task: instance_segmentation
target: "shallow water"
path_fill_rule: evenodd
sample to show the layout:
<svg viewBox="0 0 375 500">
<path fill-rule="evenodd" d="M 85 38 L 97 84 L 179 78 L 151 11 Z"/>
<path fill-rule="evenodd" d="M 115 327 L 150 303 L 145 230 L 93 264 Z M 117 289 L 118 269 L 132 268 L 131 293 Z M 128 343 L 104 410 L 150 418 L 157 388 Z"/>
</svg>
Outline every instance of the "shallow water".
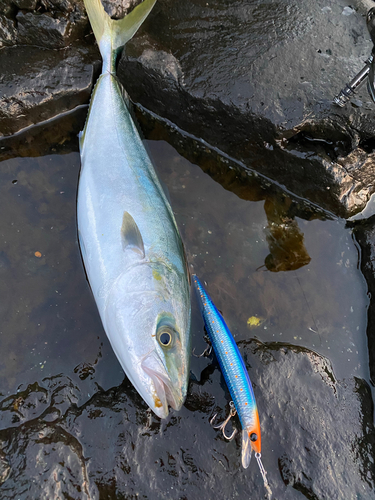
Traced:
<svg viewBox="0 0 375 500">
<path fill-rule="evenodd" d="M 239 445 L 220 441 L 216 432 L 209 429 L 208 416 L 216 400 L 223 413 L 228 396 L 217 366 L 212 358 L 192 358 L 191 371 L 192 384 L 186 407 L 163 422 L 152 416 L 127 382 L 106 338 L 83 269 L 76 234 L 76 195 L 80 161 L 78 152 L 29 158 L 12 158 L 2 161 L 0 171 L 0 274 L 1 317 L 0 408 L 1 441 L 22 448 L 21 441 L 43 462 L 43 474 L 61 474 L 71 490 L 64 490 L 68 498 L 196 498 L 200 480 L 209 484 L 209 473 L 229 473 L 222 498 L 233 498 L 253 491 L 255 500 L 264 494 L 255 462 L 248 472 L 239 468 Z M 358 268 L 358 249 L 344 220 L 324 219 L 318 214 L 291 216 L 292 200 L 287 196 L 265 195 L 251 202 L 254 186 L 244 183 L 240 196 L 224 188 L 198 166 L 185 159 L 167 142 L 152 140 L 147 143 L 160 175 L 167 187 L 184 242 L 190 267 L 206 284 L 211 297 L 222 312 L 236 340 L 245 348 L 251 339 L 267 342 L 280 342 L 306 347 L 330 359 L 336 379 L 369 379 L 366 339 L 366 284 Z M 143 485 L 133 479 L 135 464 L 122 464 L 123 478 L 116 474 L 116 480 L 102 470 L 90 468 L 90 457 L 112 471 L 119 444 L 109 436 L 121 432 L 125 419 L 133 424 L 127 432 L 136 452 L 136 464 L 155 464 L 155 471 L 148 469 Z M 23 462 L 9 467 L 5 457 L 0 477 L 7 478 L 13 469 L 14 479 L 3 482 L 3 498 L 34 498 L 27 484 L 35 472 Z M 265 462 L 271 481 L 279 482 L 278 491 L 283 491 L 280 476 L 281 445 L 271 436 L 263 438 Z M 39 447 L 49 423 L 60 420 L 65 431 L 71 424 L 76 430 L 77 445 L 54 435 L 48 443 L 66 443 L 56 456 L 56 448 Z M 175 427 L 183 434 L 204 430 L 213 451 L 195 437 L 192 448 L 186 434 L 183 445 L 167 440 L 169 427 Z M 193 345 L 197 353 L 204 350 L 203 323 L 193 297 Z M 75 466 L 61 465 L 63 472 L 55 470 L 56 463 L 68 463 L 73 449 L 80 472 L 71 479 L 66 471 Z M 41 498 L 60 498 L 54 487 L 60 482 L 54 478 L 53 488 L 47 480 Z M 187 482 L 173 483 L 179 461 L 189 473 Z M 150 495 L 150 491 L 161 486 L 157 470 L 168 484 L 168 493 Z M 284 499 L 304 498 L 303 493 L 289 488 Z M 22 434 L 20 441 L 10 439 L 13 428 Z M 105 409 L 112 401 L 117 408 L 107 415 Z M 41 427 L 32 435 L 34 417 Z M 100 476 L 94 487 L 89 478 Z M 261 412 L 261 395 L 256 392 Z M 235 477 L 239 487 L 230 485 Z M 23 481 L 15 481 L 18 473 Z"/>
<path fill-rule="evenodd" d="M 312 349 L 331 359 L 337 378 L 343 378 L 354 375 L 369 380 L 366 340 L 366 315 L 368 303 L 366 283 L 358 267 L 359 251 L 344 220 L 292 220 L 282 215 L 288 205 L 288 199 L 280 207 L 272 197 L 256 202 L 241 199 L 215 182 L 198 167 L 186 161 L 164 142 L 154 142 L 150 148 L 164 182 L 168 185 L 171 199 L 185 244 L 191 270 L 208 284 L 211 296 L 222 312 L 237 341 L 255 337 L 263 342 L 272 341 L 286 342 Z M 195 309 L 194 322 L 200 323 L 200 316 Z"/>
</svg>

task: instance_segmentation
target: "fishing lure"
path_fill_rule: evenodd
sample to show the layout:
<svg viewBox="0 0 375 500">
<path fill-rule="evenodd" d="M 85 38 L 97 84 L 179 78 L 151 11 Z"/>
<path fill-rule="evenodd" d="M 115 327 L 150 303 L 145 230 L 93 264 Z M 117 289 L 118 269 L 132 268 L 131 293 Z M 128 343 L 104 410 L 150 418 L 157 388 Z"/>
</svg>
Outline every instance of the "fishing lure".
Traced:
<svg viewBox="0 0 375 500">
<path fill-rule="evenodd" d="M 233 337 L 220 313 L 217 309 L 196 275 L 192 277 L 200 308 L 208 335 L 232 398 L 230 415 L 218 428 L 222 429 L 225 439 L 232 439 L 235 433 L 228 437 L 225 433 L 225 427 L 231 417 L 238 413 L 242 429 L 242 465 L 245 469 L 249 466 L 253 449 L 261 472 L 265 486 L 269 495 L 272 494 L 266 476 L 266 472 L 261 461 L 261 432 L 258 412 L 255 398 L 251 382 L 243 360 Z"/>
</svg>

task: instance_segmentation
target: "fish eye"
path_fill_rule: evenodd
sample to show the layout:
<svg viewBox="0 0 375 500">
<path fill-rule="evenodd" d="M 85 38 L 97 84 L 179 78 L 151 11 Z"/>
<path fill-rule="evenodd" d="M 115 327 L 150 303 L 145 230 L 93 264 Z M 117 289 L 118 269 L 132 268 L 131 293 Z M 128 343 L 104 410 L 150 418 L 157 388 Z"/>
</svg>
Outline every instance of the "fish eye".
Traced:
<svg viewBox="0 0 375 500">
<path fill-rule="evenodd" d="M 258 437 L 256 433 L 252 433 L 250 436 L 250 440 L 253 442 L 257 441 Z"/>
<path fill-rule="evenodd" d="M 170 327 L 163 325 L 159 330 L 157 333 L 157 339 L 160 345 L 165 348 L 167 347 L 171 347 L 174 337 L 174 333 L 172 329 Z"/>
<path fill-rule="evenodd" d="M 159 340 L 162 345 L 167 346 L 170 344 L 171 340 L 171 336 L 169 332 L 164 332 L 159 336 Z"/>
</svg>

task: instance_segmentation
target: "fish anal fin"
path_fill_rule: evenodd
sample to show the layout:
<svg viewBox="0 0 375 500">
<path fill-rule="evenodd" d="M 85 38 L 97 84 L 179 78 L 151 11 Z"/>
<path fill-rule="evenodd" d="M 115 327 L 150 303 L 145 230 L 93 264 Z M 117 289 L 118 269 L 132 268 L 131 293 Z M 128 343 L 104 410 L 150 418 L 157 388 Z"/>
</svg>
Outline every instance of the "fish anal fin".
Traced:
<svg viewBox="0 0 375 500">
<path fill-rule="evenodd" d="M 250 463 L 252 453 L 252 449 L 250 439 L 248 433 L 248 431 L 244 429 L 242 432 L 242 455 L 241 453 L 242 464 L 243 468 L 247 469 Z"/>
<path fill-rule="evenodd" d="M 143 258 L 145 257 L 145 253 L 143 239 L 140 231 L 135 221 L 128 211 L 124 211 L 121 229 L 121 234 L 122 246 L 124 251 L 129 249 L 137 253 Z"/>
</svg>

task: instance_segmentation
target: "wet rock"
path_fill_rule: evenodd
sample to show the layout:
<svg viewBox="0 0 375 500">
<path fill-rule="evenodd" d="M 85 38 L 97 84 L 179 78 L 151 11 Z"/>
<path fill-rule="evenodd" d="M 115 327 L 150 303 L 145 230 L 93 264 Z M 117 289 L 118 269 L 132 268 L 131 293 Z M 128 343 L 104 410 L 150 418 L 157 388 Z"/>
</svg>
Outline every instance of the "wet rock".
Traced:
<svg viewBox="0 0 375 500">
<path fill-rule="evenodd" d="M 38 4 L 38 0 L 13 0 L 13 2 L 19 9 L 30 10 L 34 10 L 37 8 Z"/>
<path fill-rule="evenodd" d="M 77 39 L 84 36 L 88 32 L 87 28 L 87 20 L 83 18 L 79 18 L 80 22 L 75 22 L 73 14 L 68 17 L 61 13 L 56 13 L 54 17 L 49 14 L 41 14 L 29 12 L 23 13 L 21 10 L 16 17 L 18 29 L 17 36 L 17 42 L 20 44 L 35 45 L 53 49 L 65 47 Z"/>
<path fill-rule="evenodd" d="M 375 182 L 375 155 L 371 149 L 368 153 L 360 147 L 357 147 L 344 158 L 337 158 L 337 164 L 344 168 L 336 171 L 337 179 L 340 184 L 340 197 L 349 214 L 354 207 L 354 212 L 361 210 L 366 204 L 374 190 Z"/>
<path fill-rule="evenodd" d="M 260 411 L 267 415 L 264 434 L 268 436 L 279 432 L 279 441 L 281 448 L 278 454 L 278 461 L 281 477 L 285 484 L 301 492 L 308 498 L 320 499 L 327 498 L 349 499 L 362 498 L 374 498 L 373 487 L 375 476 L 374 462 L 370 457 L 375 444 L 375 436 L 372 422 L 373 410 L 369 387 L 363 380 L 357 379 L 337 381 L 328 360 L 307 349 L 275 343 L 267 346 L 253 342 L 241 344 L 247 353 L 251 352 L 255 358 L 248 358 L 253 369 L 255 364 L 263 374 L 258 373 L 255 383 L 263 401 L 259 403 Z M 361 416 L 359 423 L 354 413 L 348 412 L 351 400 Z M 359 460 L 353 469 L 351 461 L 357 460 L 357 456 Z M 278 375 L 285 380 L 277 381 Z M 360 438 L 355 434 L 358 430 Z M 347 430 L 342 434 L 345 426 Z M 290 378 L 287 382 L 288 373 Z"/>
<path fill-rule="evenodd" d="M 342 110 L 331 104 L 332 97 L 361 66 L 363 58 L 371 52 L 371 42 L 366 28 L 365 15 L 369 5 L 358 2 L 348 10 L 344 0 L 308 2 L 271 3 L 271 7 L 258 0 L 245 4 L 240 1 L 224 5 L 220 2 L 182 4 L 171 0 L 159 0 L 146 25 L 128 45 L 119 65 L 119 76 L 133 99 L 186 131 L 216 147 L 243 164 L 243 169 L 254 169 L 284 185 L 292 191 L 337 214 L 345 217 L 361 210 L 375 188 L 372 182 L 372 156 L 363 162 L 362 152 L 372 155 L 371 137 L 375 134 L 374 113 L 365 89 L 361 90 L 356 101 Z M 66 46 L 89 31 L 82 1 L 74 3 L 70 0 L 46 0 L 36 6 L 33 0 L 18 0 L 17 4 L 3 0 L 4 13 L 0 21 L 1 44 L 26 43 L 56 48 Z M 103 2 L 107 10 L 113 17 L 120 17 L 139 1 L 119 0 L 114 3 Z"/>
<path fill-rule="evenodd" d="M 74 498 L 154 498 L 158 500 L 171 498 L 192 499 L 204 496 L 208 498 L 264 498 L 264 488 L 254 460 L 246 471 L 240 467 L 240 438 L 228 443 L 210 425 L 208 420 L 215 405 L 224 416 L 226 410 L 228 394 L 221 384 L 221 375 L 215 361 L 210 360 L 199 381 L 192 381 L 185 407 L 178 413 L 174 412 L 165 420 L 161 421 L 151 413 L 128 381 L 107 391 L 100 390 L 81 406 L 71 403 L 60 417 L 46 422 L 45 413 L 15 426 L 6 426 L 8 408 L 0 414 L 1 461 L 4 465 L 4 481 L 0 488 L 1 498 L 53 498 L 57 493 Z M 349 500 L 360 498 L 373 499 L 375 474 L 373 457 L 375 442 L 371 396 L 368 385 L 361 378 L 337 381 L 328 360 L 307 349 L 279 343 L 265 345 L 255 341 L 239 343 L 254 385 L 262 426 L 263 459 L 275 498 L 293 500 L 301 499 L 300 492 L 308 499 L 324 500 L 328 499 Z M 64 389 L 64 379 L 59 387 L 45 384 L 49 402 L 56 401 L 56 390 Z M 66 378 L 66 402 L 74 393 L 74 385 Z"/>
<path fill-rule="evenodd" d="M 82 0 L 75 2 L 68 0 L 45 0 L 41 2 L 37 0 L 2 0 L 0 12 L 0 47 L 5 45 L 25 44 L 34 45 L 45 48 L 59 48 L 67 46 L 77 39 L 82 39 L 90 30 L 88 21 Z"/>
<path fill-rule="evenodd" d="M 131 12 L 136 6 L 140 4 L 144 0 L 114 0 L 116 1 L 108 0 L 101 0 L 106 12 L 114 19 L 120 19 Z"/>
<path fill-rule="evenodd" d="M 17 34 L 15 25 L 14 21 L 13 21 L 5 16 L 0 14 L 0 47 L 10 45 L 14 45 L 16 42 Z"/>
<path fill-rule="evenodd" d="M 15 5 L 11 0 L 0 0 L 0 11 L 3 15 L 11 17 L 12 13 L 16 12 Z"/>
<path fill-rule="evenodd" d="M 10 471 L 10 468 L 8 463 L 5 458 L 3 453 L 1 451 L 0 453 L 0 485 L 6 480 L 9 475 Z"/>
<path fill-rule="evenodd" d="M 47 50 L 34 47 L 10 47 L 2 50 L 0 54 L 0 64 L 3 70 L 0 80 L 0 135 L 4 136 L 12 134 L 21 129 L 35 123 L 39 123 L 77 106 L 88 102 L 97 71 L 91 62 L 95 59 L 96 49 L 75 47 L 62 51 Z"/>
<path fill-rule="evenodd" d="M 59 114 L 58 116 L 28 127 L 13 135 L 0 138 L 0 160 L 4 160 L 15 157 L 27 157 L 42 156 L 52 153 L 62 153 L 77 152 L 79 148 L 77 136 L 79 132 L 83 129 L 87 115 L 88 105 L 81 105 L 68 112 Z M 2 266 L 0 258 L 0 270 Z"/>
<path fill-rule="evenodd" d="M 374 113 L 365 89 L 359 96 L 363 101 L 361 108 L 348 105 L 343 111 L 331 103 L 332 97 L 362 66 L 363 57 L 371 52 L 371 44 L 364 17 L 367 7 L 358 1 L 347 16 L 345 1 L 294 2 L 265 4 L 256 0 L 249 3 L 237 2 L 224 5 L 220 2 L 182 4 L 176 1 L 160 0 L 144 31 L 129 43 L 119 65 L 119 76 L 133 99 L 147 108 L 177 124 L 181 128 L 205 140 L 246 165 L 273 178 L 293 191 L 343 216 L 360 210 L 373 190 L 365 180 L 347 174 L 347 164 L 352 165 L 352 153 L 361 141 L 373 135 L 375 128 Z"/>
<path fill-rule="evenodd" d="M 29 0 L 0 0 L 0 47 L 3 46 L 19 44 L 34 45 L 45 48 L 52 48 L 56 49 L 68 46 L 75 40 L 81 40 L 91 31 L 85 10 L 83 0 Z M 119 0 L 115 1 L 103 1 L 104 5 L 108 13 L 114 18 L 121 18 L 132 11 L 135 6 L 139 4 L 142 0 Z"/>
<path fill-rule="evenodd" d="M 4 46 L 12 45 L 16 45 L 17 34 L 16 21 L 15 17 L 17 10 L 16 6 L 10 1 L 4 0 L 0 0 L 0 48 Z"/>
<path fill-rule="evenodd" d="M 275 2 L 270 9 L 259 0 L 244 4 L 240 1 L 226 5 L 221 2 L 183 4 L 169 0 L 159 0 L 145 27 L 128 45 L 119 66 L 119 76 L 133 99 L 188 132 L 206 141 L 243 164 L 244 169 L 251 168 L 268 176 L 300 195 L 339 215 L 347 216 L 361 210 L 373 191 L 371 160 L 361 161 L 362 150 L 371 155 L 372 150 L 362 146 L 374 135 L 375 123 L 373 109 L 365 90 L 360 92 L 356 101 L 342 110 L 331 104 L 332 97 L 361 66 L 363 57 L 371 52 L 371 43 L 365 24 L 365 14 L 369 5 L 359 2 L 348 10 L 344 0 L 309 2 L 290 2 L 282 6 Z M 31 0 L 18 0 L 17 4 L 3 0 L 4 13 L 0 21 L 0 38 L 3 45 L 18 43 L 33 44 L 56 48 L 66 46 L 89 31 L 82 2 L 44 0 L 40 5 Z M 107 10 L 113 17 L 120 17 L 133 8 L 137 1 L 120 1 L 113 3 L 103 2 Z"/>
<path fill-rule="evenodd" d="M 22 454 L 17 454 L 11 462 L 11 470 L 4 484 L 4 498 L 12 498 L 8 491 L 7 482 L 12 481 L 19 481 L 18 498 L 57 498 L 86 499 L 91 498 L 87 489 L 87 479 L 85 465 L 79 441 L 59 427 L 36 422 L 36 424 L 25 427 L 23 435 L 17 444 Z"/>
<path fill-rule="evenodd" d="M 370 304 L 367 313 L 367 334 L 369 354 L 369 366 L 372 383 L 375 384 L 375 218 L 374 216 L 369 219 L 353 223 L 353 232 L 361 250 L 361 270 L 366 280 L 370 299 Z"/>
</svg>

